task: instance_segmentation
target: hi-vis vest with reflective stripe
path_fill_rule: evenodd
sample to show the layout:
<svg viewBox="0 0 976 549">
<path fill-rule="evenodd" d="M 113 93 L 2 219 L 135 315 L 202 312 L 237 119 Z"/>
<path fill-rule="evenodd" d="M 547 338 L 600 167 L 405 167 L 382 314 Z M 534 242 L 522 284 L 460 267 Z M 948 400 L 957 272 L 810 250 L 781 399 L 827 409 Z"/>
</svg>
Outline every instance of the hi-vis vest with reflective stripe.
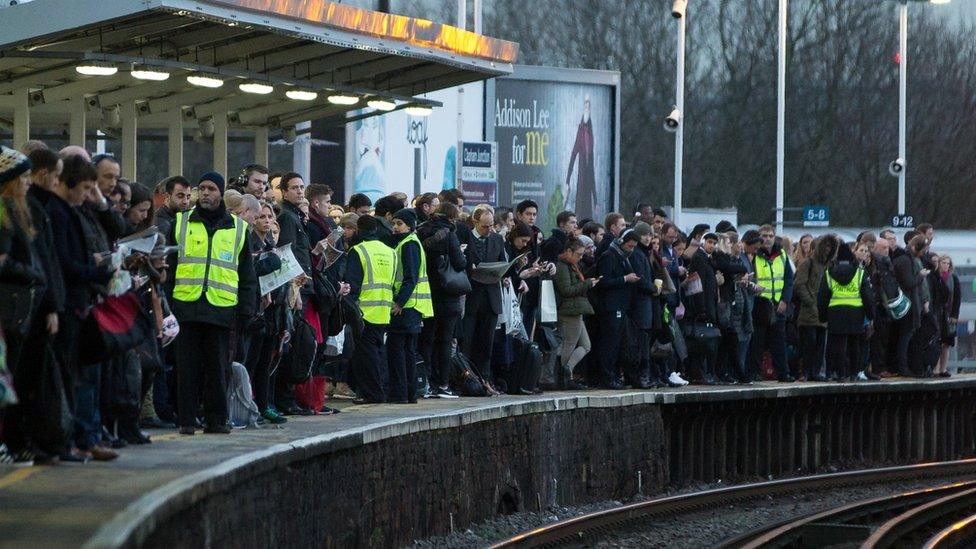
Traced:
<svg viewBox="0 0 976 549">
<path fill-rule="evenodd" d="M 782 253 L 771 262 L 756 254 L 754 264 L 755 264 L 757 283 L 765 289 L 758 296 L 767 299 L 775 303 L 781 301 L 782 292 L 784 287 L 784 282 L 786 266 L 786 256 Z"/>
<path fill-rule="evenodd" d="M 827 280 L 829 288 L 831 292 L 831 298 L 828 307 L 848 306 L 853 307 L 860 307 L 863 305 L 860 293 L 860 289 L 864 273 L 863 269 L 858 268 L 856 274 L 848 284 L 842 285 L 827 273 Z"/>
<path fill-rule="evenodd" d="M 397 261 L 396 252 L 378 240 L 361 242 L 352 249 L 357 251 L 362 264 L 363 278 L 359 299 L 359 304 L 365 321 L 378 325 L 386 325 L 390 322 L 393 299 L 393 286 Z"/>
<path fill-rule="evenodd" d="M 217 230 L 211 239 L 203 222 L 188 221 L 193 210 L 178 213 L 175 220 L 175 237 L 179 248 L 173 295 L 174 299 L 186 302 L 193 302 L 199 300 L 205 288 L 207 301 L 212 305 L 218 307 L 232 307 L 238 303 L 238 259 L 245 242 L 247 224 L 242 219 L 232 215 L 235 227 Z"/>
<path fill-rule="evenodd" d="M 413 309 L 421 313 L 423 318 L 429 318 L 433 316 L 433 308 L 431 292 L 427 274 L 425 253 L 419 239 L 414 232 L 402 240 L 396 246 L 397 265 L 394 286 L 394 296 L 399 292 L 403 279 L 403 263 L 401 259 L 401 251 L 406 242 L 415 242 L 420 252 L 420 264 L 417 283 L 410 297 L 403 307 L 405 309 Z"/>
</svg>

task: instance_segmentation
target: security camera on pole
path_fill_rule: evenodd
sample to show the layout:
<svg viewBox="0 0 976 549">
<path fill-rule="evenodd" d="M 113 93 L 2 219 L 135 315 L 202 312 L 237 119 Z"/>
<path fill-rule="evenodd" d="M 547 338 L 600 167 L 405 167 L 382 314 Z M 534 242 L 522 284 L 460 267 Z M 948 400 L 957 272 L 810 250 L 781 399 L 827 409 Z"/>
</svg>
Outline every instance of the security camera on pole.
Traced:
<svg viewBox="0 0 976 549">
<path fill-rule="evenodd" d="M 673 222 L 680 223 L 682 208 L 683 137 L 684 127 L 682 119 L 684 111 L 685 52 L 686 20 L 686 12 L 688 0 L 674 0 L 672 10 L 672 16 L 677 19 L 678 24 L 677 35 L 677 65 L 676 88 L 676 101 L 671 113 L 665 120 L 664 127 L 667 131 L 675 133 L 675 166 Z"/>
<path fill-rule="evenodd" d="M 893 176 L 898 178 L 898 216 L 906 216 L 906 193 L 907 159 L 907 70 L 908 12 L 908 0 L 900 0 L 898 9 L 899 15 L 899 51 L 897 59 L 899 66 L 899 127 L 898 158 L 889 164 L 889 173 Z M 918 1 L 927 1 L 933 4 L 948 4 L 952 0 L 914 0 Z"/>
</svg>

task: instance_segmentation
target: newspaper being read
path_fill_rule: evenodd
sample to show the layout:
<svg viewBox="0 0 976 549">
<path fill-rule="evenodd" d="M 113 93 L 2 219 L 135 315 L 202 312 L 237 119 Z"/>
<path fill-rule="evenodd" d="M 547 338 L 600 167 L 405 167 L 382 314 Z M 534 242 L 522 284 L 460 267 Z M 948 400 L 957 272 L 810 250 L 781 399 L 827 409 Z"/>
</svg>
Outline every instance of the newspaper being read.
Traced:
<svg viewBox="0 0 976 549">
<path fill-rule="evenodd" d="M 274 272 L 259 278 L 260 288 L 261 295 L 265 295 L 289 282 L 304 273 L 303 269 L 296 259 L 291 248 L 291 244 L 277 248 L 274 252 L 281 258 L 281 268 Z"/>
<path fill-rule="evenodd" d="M 528 255 L 526 252 L 507 262 L 484 262 L 479 264 L 471 270 L 470 278 L 478 283 L 487 284 L 494 284 L 499 282 L 513 265 L 522 258 Z"/>
</svg>

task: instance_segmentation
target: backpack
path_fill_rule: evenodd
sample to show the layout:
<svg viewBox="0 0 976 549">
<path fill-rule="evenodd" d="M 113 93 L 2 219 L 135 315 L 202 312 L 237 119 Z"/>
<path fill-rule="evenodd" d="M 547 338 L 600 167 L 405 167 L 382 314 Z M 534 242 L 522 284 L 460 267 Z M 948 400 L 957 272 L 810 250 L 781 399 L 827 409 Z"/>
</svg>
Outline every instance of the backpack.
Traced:
<svg viewBox="0 0 976 549">
<path fill-rule="evenodd" d="M 544 355 L 537 344 L 519 336 L 513 336 L 512 341 L 514 361 L 509 370 L 509 375 L 507 381 L 508 388 L 510 393 L 516 393 L 518 389 L 533 390 L 539 386 L 544 360 Z M 546 380 L 546 384 L 555 385 L 554 381 L 551 376 L 554 372 L 550 372 L 550 378 Z"/>
<path fill-rule="evenodd" d="M 475 372 L 473 365 L 470 361 L 459 349 L 455 348 L 454 352 L 451 359 L 451 386 L 455 392 L 461 396 L 471 396 L 476 397 L 491 396 L 498 393 Z"/>
<path fill-rule="evenodd" d="M 229 420 L 234 427 L 245 427 L 255 425 L 260 415 L 258 408 L 252 397 L 253 394 L 248 372 L 244 366 L 238 362 L 232 362 L 230 380 L 228 386 L 227 396 Z"/>
<path fill-rule="evenodd" d="M 314 329 L 303 317 L 299 310 L 291 315 L 290 322 L 292 326 L 290 331 L 291 335 L 286 348 L 283 352 L 278 367 L 279 374 L 284 375 L 289 384 L 299 384 L 309 379 L 316 354 L 317 346 Z"/>
</svg>

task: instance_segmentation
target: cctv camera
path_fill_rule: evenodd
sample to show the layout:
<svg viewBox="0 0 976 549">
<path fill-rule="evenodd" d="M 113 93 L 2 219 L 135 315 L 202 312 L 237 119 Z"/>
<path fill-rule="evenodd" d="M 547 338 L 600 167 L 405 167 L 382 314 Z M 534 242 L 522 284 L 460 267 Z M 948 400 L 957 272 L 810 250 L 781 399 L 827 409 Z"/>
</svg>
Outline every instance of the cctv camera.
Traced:
<svg viewBox="0 0 976 549">
<path fill-rule="evenodd" d="M 673 0 L 672 16 L 677 19 L 684 17 L 686 11 L 688 0 Z"/>
<path fill-rule="evenodd" d="M 674 108 L 670 114 L 669 114 L 664 123 L 664 128 L 669 132 L 676 132 L 681 123 L 682 113 L 678 108 Z"/>
<path fill-rule="evenodd" d="M 211 118 L 199 120 L 198 127 L 200 132 L 203 137 L 210 137 L 214 135 L 215 128 L 213 119 Z"/>
<path fill-rule="evenodd" d="M 893 176 L 898 177 L 905 169 L 905 159 L 899 158 L 889 163 L 889 173 Z"/>
</svg>

